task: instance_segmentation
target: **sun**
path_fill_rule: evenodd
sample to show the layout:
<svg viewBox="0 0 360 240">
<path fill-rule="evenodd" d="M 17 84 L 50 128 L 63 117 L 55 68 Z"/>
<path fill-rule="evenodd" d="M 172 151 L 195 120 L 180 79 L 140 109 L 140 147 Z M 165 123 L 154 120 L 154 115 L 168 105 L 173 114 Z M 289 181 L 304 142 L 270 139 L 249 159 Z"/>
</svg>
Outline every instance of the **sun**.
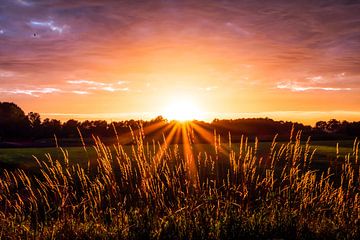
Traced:
<svg viewBox="0 0 360 240">
<path fill-rule="evenodd" d="M 163 110 L 163 115 L 166 119 L 171 120 L 175 120 L 185 122 L 183 121 L 188 121 L 196 119 L 201 119 L 202 115 L 200 109 L 197 104 L 195 100 L 188 98 L 190 97 L 183 97 L 179 96 L 174 98 L 173 98 L 166 107 L 164 111 Z"/>
</svg>

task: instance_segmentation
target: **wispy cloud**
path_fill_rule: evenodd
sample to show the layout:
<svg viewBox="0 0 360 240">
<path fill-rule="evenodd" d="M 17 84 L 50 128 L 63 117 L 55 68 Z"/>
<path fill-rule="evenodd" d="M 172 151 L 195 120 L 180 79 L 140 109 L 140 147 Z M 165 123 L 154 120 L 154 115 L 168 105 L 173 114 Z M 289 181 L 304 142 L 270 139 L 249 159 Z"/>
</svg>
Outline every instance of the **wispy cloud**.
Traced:
<svg viewBox="0 0 360 240">
<path fill-rule="evenodd" d="M 87 91 L 81 91 L 75 90 L 70 92 L 72 92 L 72 93 L 80 95 L 87 95 L 91 93 Z"/>
<path fill-rule="evenodd" d="M 121 80 L 116 83 L 119 85 L 127 84 L 129 82 L 127 81 Z"/>
<path fill-rule="evenodd" d="M 0 88 L 0 93 L 15 95 L 26 95 L 35 97 L 39 97 L 44 94 L 50 94 L 59 93 L 66 94 L 85 95 L 89 95 L 94 93 L 94 91 L 116 92 L 119 91 L 129 91 L 129 87 L 118 87 L 123 84 L 116 83 L 114 84 L 85 80 L 71 80 L 67 81 L 70 85 L 66 86 L 67 85 L 61 85 L 63 86 L 56 85 L 53 87 L 38 87 L 29 85 L 23 86 L 19 85 L 13 88 Z M 0 71 L 0 77 L 12 77 L 15 73 L 7 71 Z"/>
<path fill-rule="evenodd" d="M 42 27 L 47 28 L 54 32 L 63 33 L 63 31 L 69 26 L 65 25 L 61 26 L 55 24 L 55 22 L 51 20 L 49 21 L 36 21 L 32 20 L 31 22 L 30 20 L 30 25 L 34 27 Z"/>
<path fill-rule="evenodd" d="M 4 71 L 0 70 L 0 76 L 1 78 L 5 78 L 14 77 L 15 75 L 15 73 L 11 71 Z"/>
<path fill-rule="evenodd" d="M 325 82 L 325 81 L 324 77 L 319 75 L 320 76 L 314 76 L 306 77 L 306 79 L 314 83 L 321 83 Z"/>
<path fill-rule="evenodd" d="M 27 95 L 35 97 L 39 97 L 41 93 L 42 94 L 48 94 L 62 92 L 60 89 L 56 88 L 38 88 L 34 89 L 15 89 L 11 90 L 7 89 L 0 89 L 1 94 L 2 93 L 13 94 L 20 94 Z"/>
<path fill-rule="evenodd" d="M 67 83 L 74 84 L 80 84 L 80 85 L 82 84 L 87 85 L 102 86 L 113 85 L 109 83 L 107 83 L 99 82 L 87 80 L 68 80 Z"/>
<path fill-rule="evenodd" d="M 332 91 L 348 91 L 352 90 L 352 88 L 346 87 L 347 88 L 335 87 L 329 87 L 311 86 L 307 86 L 297 82 L 293 82 L 289 81 L 290 82 L 281 82 L 277 83 L 276 87 L 279 89 L 288 89 L 295 92 L 300 92 L 313 90 Z"/>
<path fill-rule="evenodd" d="M 82 80 L 68 80 L 67 83 L 75 85 L 85 85 L 87 90 L 100 90 L 109 92 L 124 91 L 129 91 L 129 89 L 128 87 L 124 87 L 120 88 L 115 85 L 123 85 L 127 83 L 126 81 L 119 81 L 115 83 L 107 83 L 94 81 L 81 79 Z"/>
<path fill-rule="evenodd" d="M 346 73 L 344 72 L 339 73 L 335 74 L 336 77 L 341 79 L 345 77 L 346 75 Z"/>
<path fill-rule="evenodd" d="M 93 88 L 91 89 L 100 90 L 111 92 L 122 91 L 129 91 L 129 88 L 115 88 L 111 86 L 105 86 L 107 87 Z"/>
<path fill-rule="evenodd" d="M 239 26 L 240 24 L 238 23 L 226 22 L 225 25 L 228 29 L 241 36 L 248 36 L 251 34 L 246 30 L 244 29 Z"/>
<path fill-rule="evenodd" d="M 16 0 L 17 3 L 23 6 L 31 6 L 32 4 L 30 2 L 23 0 Z"/>
</svg>

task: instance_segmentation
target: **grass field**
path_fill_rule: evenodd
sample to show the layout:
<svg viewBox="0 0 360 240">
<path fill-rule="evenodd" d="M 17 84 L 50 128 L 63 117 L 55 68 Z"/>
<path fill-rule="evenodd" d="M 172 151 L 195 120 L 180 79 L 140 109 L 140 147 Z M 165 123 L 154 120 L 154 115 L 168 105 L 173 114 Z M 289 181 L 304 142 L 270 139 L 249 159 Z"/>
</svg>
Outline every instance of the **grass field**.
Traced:
<svg viewBox="0 0 360 240">
<path fill-rule="evenodd" d="M 300 133 L 285 143 L 268 142 L 264 143 L 220 143 L 215 135 L 213 144 L 192 145 L 189 140 L 183 145 L 167 145 L 166 141 L 152 144 L 143 143 L 141 134 L 134 137 L 134 144 L 125 146 L 118 144 L 107 146 L 97 139 L 94 145 L 84 148 L 0 149 L 0 157 L 3 165 L 21 167 L 25 169 L 4 169 L 0 175 L 0 239 L 275 239 L 358 239 L 360 235 L 359 147 L 359 141 L 341 143 L 337 154 L 336 142 L 316 142 L 314 147 L 300 141 Z M 39 161 L 32 160 L 31 154 L 37 156 Z M 327 164 L 336 159 L 337 164 Z M 312 153 L 317 147 L 318 155 Z"/>
<path fill-rule="evenodd" d="M 23 167 L 28 168 L 32 166 L 36 166 L 36 162 L 33 157 L 34 156 L 41 160 L 46 160 L 46 154 L 50 154 L 54 159 L 58 158 L 63 159 L 63 154 L 60 148 L 52 147 L 54 148 L 0 148 L 0 165 Z M 353 152 L 353 141 L 345 140 L 343 141 L 317 141 L 311 142 L 312 148 L 317 150 L 314 156 L 314 161 L 317 162 L 322 163 L 337 157 L 336 146 L 339 142 L 339 154 L 340 158 L 344 158 L 346 154 Z M 74 159 L 77 163 L 86 162 L 88 158 L 92 159 L 96 159 L 97 155 L 93 147 L 88 147 L 86 153 L 82 147 L 64 147 L 63 149 L 68 152 L 70 159 Z M 260 142 L 259 144 L 258 151 L 260 155 L 267 155 L 271 146 L 271 142 Z M 212 148 L 211 144 L 197 144 L 193 146 L 195 152 L 204 152 L 208 151 Z M 233 146 L 234 152 L 239 151 L 239 143 L 234 143 Z M 124 146 L 124 150 L 129 154 L 131 153 L 131 146 Z M 286 143 L 284 142 L 279 142 L 279 145 Z M 254 145 L 252 142 L 250 145 Z"/>
</svg>

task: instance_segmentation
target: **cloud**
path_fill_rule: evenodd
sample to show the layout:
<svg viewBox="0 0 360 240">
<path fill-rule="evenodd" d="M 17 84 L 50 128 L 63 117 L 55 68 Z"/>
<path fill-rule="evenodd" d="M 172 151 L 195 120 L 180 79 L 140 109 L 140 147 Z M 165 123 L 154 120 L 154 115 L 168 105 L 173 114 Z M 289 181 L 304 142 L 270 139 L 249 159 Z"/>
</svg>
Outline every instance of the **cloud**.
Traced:
<svg viewBox="0 0 360 240">
<path fill-rule="evenodd" d="M 239 24 L 235 24 L 231 22 L 226 22 L 225 25 L 228 29 L 241 36 L 248 36 L 251 34 L 248 31 L 240 27 Z"/>
<path fill-rule="evenodd" d="M 82 91 L 74 90 L 70 92 L 72 92 L 72 93 L 80 95 L 87 95 L 91 93 L 87 91 Z"/>
<path fill-rule="evenodd" d="M 119 88 L 114 85 L 122 85 L 128 82 L 124 81 L 119 81 L 115 83 L 107 83 L 80 79 L 82 80 L 68 80 L 67 83 L 75 85 L 85 85 L 87 90 L 98 90 L 110 92 L 125 91 L 129 91 L 129 88 L 127 87 Z"/>
<path fill-rule="evenodd" d="M 59 26 L 54 23 L 55 22 L 51 20 L 49 21 L 36 21 L 32 20 L 31 22 L 30 20 L 30 25 L 34 27 L 40 27 L 47 28 L 54 32 L 58 32 L 59 34 L 63 33 L 63 31 L 68 27 L 67 25 Z"/>
<path fill-rule="evenodd" d="M 336 77 L 341 79 L 345 78 L 346 74 L 345 72 L 343 72 L 335 74 Z"/>
<path fill-rule="evenodd" d="M 80 84 L 96 86 L 109 86 L 113 84 L 107 83 L 99 82 L 87 80 L 68 80 L 67 83 L 74 84 Z"/>
<path fill-rule="evenodd" d="M 117 89 L 112 87 L 113 86 L 106 86 L 108 87 L 94 88 L 92 88 L 98 90 L 98 89 L 110 92 L 114 92 L 118 90 Z"/>
<path fill-rule="evenodd" d="M 0 92 L 4 93 L 13 94 L 20 94 L 27 95 L 35 97 L 39 97 L 41 93 L 42 94 L 48 94 L 61 92 L 61 90 L 57 88 L 38 88 L 34 89 L 12 89 L 14 90 L 6 89 L 0 89 Z"/>
<path fill-rule="evenodd" d="M 122 85 L 128 83 L 128 81 L 125 81 L 121 80 L 117 82 L 117 84 Z"/>
<path fill-rule="evenodd" d="M 30 2 L 23 0 L 16 0 L 17 3 L 23 6 L 31 6 L 32 4 Z"/>
<path fill-rule="evenodd" d="M 4 71 L 0 70 L 0 78 L 10 78 L 15 76 L 15 73 L 11 71 Z"/>
<path fill-rule="evenodd" d="M 107 86 L 107 87 L 96 88 L 92 88 L 92 89 L 97 90 L 101 90 L 110 92 L 123 91 L 129 91 L 129 88 L 125 87 L 126 88 L 115 88 L 111 86 Z"/>
<path fill-rule="evenodd" d="M 281 82 L 277 83 L 276 87 L 279 89 L 288 89 L 295 92 L 300 92 L 313 90 L 332 91 L 350 91 L 353 89 L 348 87 L 343 88 L 339 87 L 328 87 L 310 86 L 302 85 L 301 83 L 289 81 L 288 82 L 284 81 L 285 82 Z"/>
<path fill-rule="evenodd" d="M 66 81 L 72 85 L 66 87 L 65 85 L 53 87 L 43 87 L 41 88 L 33 86 L 19 86 L 12 88 L 6 87 L 8 88 L 0 88 L 0 93 L 15 95 L 26 95 L 36 97 L 40 97 L 41 95 L 48 94 L 61 93 L 66 94 L 85 95 L 89 95 L 93 93 L 93 91 L 104 91 L 108 92 L 129 91 L 128 87 L 119 88 L 117 82 L 116 84 L 91 81 L 87 80 L 70 80 Z M 13 76 L 13 72 L 0 71 L 0 76 L 8 77 Z M 71 86 L 74 85 L 81 85 L 80 86 Z M 86 84 L 86 87 L 82 86 Z"/>
<path fill-rule="evenodd" d="M 307 80 L 309 80 L 314 83 L 323 83 L 325 81 L 323 77 L 324 76 L 313 76 L 311 77 L 306 77 Z"/>
<path fill-rule="evenodd" d="M 70 93 L 78 95 L 87 95 L 92 94 L 92 92 L 87 90 L 71 89 L 64 87 L 66 88 L 58 88 L 46 87 L 44 88 L 26 88 L 4 89 L 0 89 L 0 93 L 12 94 L 19 95 L 27 95 L 35 97 L 41 97 L 39 96 L 45 94 L 60 93 Z M 105 87 L 91 87 L 87 89 L 110 92 L 123 91 L 127 91 L 130 89 L 126 88 L 115 88 L 107 86 Z"/>
</svg>

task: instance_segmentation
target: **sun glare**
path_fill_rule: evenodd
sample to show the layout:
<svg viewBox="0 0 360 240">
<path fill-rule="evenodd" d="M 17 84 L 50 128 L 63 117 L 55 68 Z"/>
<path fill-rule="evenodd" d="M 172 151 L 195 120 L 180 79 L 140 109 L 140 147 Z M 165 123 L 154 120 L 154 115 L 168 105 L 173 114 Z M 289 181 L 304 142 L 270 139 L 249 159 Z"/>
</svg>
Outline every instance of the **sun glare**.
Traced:
<svg viewBox="0 0 360 240">
<path fill-rule="evenodd" d="M 166 108 L 164 112 L 163 111 L 163 116 L 169 120 L 186 121 L 197 119 L 201 119 L 201 114 L 200 110 L 195 101 L 186 97 L 177 97 L 172 100 Z"/>
</svg>

